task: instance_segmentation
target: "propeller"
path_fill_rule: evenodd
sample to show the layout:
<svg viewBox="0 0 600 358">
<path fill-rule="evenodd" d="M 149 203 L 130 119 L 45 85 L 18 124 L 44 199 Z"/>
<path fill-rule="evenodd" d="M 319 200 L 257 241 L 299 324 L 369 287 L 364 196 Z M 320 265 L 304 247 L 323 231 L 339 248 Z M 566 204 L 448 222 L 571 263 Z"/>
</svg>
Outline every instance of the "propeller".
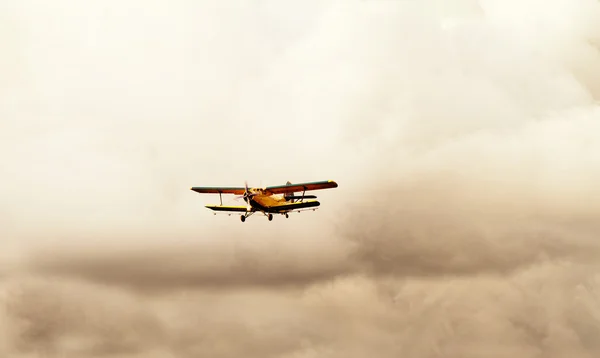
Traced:
<svg viewBox="0 0 600 358">
<path fill-rule="evenodd" d="M 251 211 L 251 207 L 250 200 L 252 197 L 256 195 L 256 193 L 251 193 L 249 190 L 247 181 L 245 181 L 245 190 L 243 195 L 241 196 L 236 197 L 236 199 L 238 199 L 243 198 L 244 200 L 247 204 L 247 211 Z"/>
</svg>

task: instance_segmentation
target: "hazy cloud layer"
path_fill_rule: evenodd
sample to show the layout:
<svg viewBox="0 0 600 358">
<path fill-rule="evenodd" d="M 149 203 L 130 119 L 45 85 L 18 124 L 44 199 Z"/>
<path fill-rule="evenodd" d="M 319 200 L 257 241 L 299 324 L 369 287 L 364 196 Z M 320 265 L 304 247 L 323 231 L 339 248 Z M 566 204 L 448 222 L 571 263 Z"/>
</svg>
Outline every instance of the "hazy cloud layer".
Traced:
<svg viewBox="0 0 600 358">
<path fill-rule="evenodd" d="M 62 250 L 50 249 L 39 251 L 28 260 L 28 267 L 33 272 L 70 276 L 104 283 L 122 285 L 134 290 L 156 291 L 162 293 L 183 289 L 204 288 L 225 289 L 251 287 L 294 288 L 332 279 L 337 276 L 353 273 L 354 269 L 346 257 L 346 252 L 340 242 L 334 242 L 323 237 L 319 240 L 308 238 L 302 241 L 295 239 L 293 243 L 281 241 L 289 239 L 289 235 L 274 237 L 265 236 L 258 243 L 255 238 L 249 242 L 222 237 L 218 243 L 202 243 L 202 238 L 194 242 L 180 242 L 174 241 L 170 244 L 152 245 L 133 248 L 96 246 L 87 248 L 73 244 L 71 248 Z"/>
<path fill-rule="evenodd" d="M 64 0 L 51 7 L 35 0 L 2 4 L 4 79 L 0 85 L 0 176 L 0 235 L 4 240 L 0 263 L 0 355 L 14 357 L 366 357 L 596 357 L 600 352 L 599 236 L 600 126 L 600 6 L 595 0 L 541 2 L 445 1 L 382 1 L 304 2 L 299 6 L 273 1 L 223 4 L 185 1 L 169 5 L 136 1 L 85 4 Z M 202 206 L 215 200 L 189 191 L 192 185 L 253 185 L 335 178 L 341 187 L 319 194 L 324 206 L 318 211 L 269 221 L 255 216 L 242 225 L 237 217 L 212 216 Z"/>
<path fill-rule="evenodd" d="M 547 357 L 575 356 L 591 358 L 598 349 L 598 278 L 576 264 L 542 265 L 504 280 L 482 276 L 451 280 L 428 280 L 411 279 L 377 282 L 359 277 L 340 279 L 328 284 L 316 284 L 300 295 L 274 291 L 238 291 L 226 295 L 196 292 L 158 298 L 134 296 L 111 288 L 63 280 L 28 280 L 20 278 L 18 283 L 10 283 L 7 298 L 10 350 L 14 352 L 59 355 L 92 357 L 106 355 L 131 357 L 142 356 L 191 356 L 207 354 L 228 357 L 239 355 L 256 356 L 310 357 L 314 356 L 359 357 L 374 349 L 382 356 L 436 357 L 440 356 Z"/>
</svg>

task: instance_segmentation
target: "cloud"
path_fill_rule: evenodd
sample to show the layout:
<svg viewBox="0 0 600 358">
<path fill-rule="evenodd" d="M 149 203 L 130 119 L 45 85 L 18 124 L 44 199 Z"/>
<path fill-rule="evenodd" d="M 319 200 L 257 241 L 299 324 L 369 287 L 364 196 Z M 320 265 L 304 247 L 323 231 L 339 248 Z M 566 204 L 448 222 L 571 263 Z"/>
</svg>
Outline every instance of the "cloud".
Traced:
<svg viewBox="0 0 600 358">
<path fill-rule="evenodd" d="M 542 121 L 506 134 L 475 134 L 435 148 L 416 159 L 403 159 L 403 177 L 393 181 L 394 164 L 375 173 L 383 178 L 392 179 L 355 200 L 355 207 L 348 216 L 347 221 L 358 224 L 344 227 L 345 234 L 354 245 L 356 257 L 379 271 L 409 274 L 470 274 L 480 272 L 507 272 L 542 260 L 569 259 L 585 262 L 595 262 L 599 247 L 595 238 L 598 228 L 595 218 L 599 193 L 594 183 L 600 178 L 596 155 L 598 151 L 588 134 L 596 130 L 600 112 L 594 109 L 585 113 L 576 113 L 563 119 Z M 560 150 L 555 147 L 561 142 Z"/>
<path fill-rule="evenodd" d="M 289 242 L 283 242 L 281 237 L 274 238 L 267 234 L 260 243 L 255 241 L 247 242 L 223 237 L 217 242 L 168 241 L 164 240 L 141 247 L 137 246 L 109 248 L 101 244 L 85 246 L 73 244 L 67 249 L 57 251 L 52 248 L 39 249 L 27 259 L 27 269 L 32 272 L 77 278 L 89 281 L 122 286 L 132 289 L 160 293 L 190 289 L 206 289 L 283 288 L 300 288 L 322 281 L 330 280 L 340 275 L 351 274 L 354 269 L 351 262 L 346 261 L 345 252 L 339 244 L 325 238 L 318 240 L 309 239 L 289 241 L 292 237 L 285 238 Z"/>
<path fill-rule="evenodd" d="M 250 6 L 184 2 L 168 6 L 130 1 L 98 6 L 73 4 L 65 0 L 65 11 L 25 2 L 6 9 L 14 34 L 7 43 L 25 60 L 11 75 L 11 95 L 0 100 L 3 131 L 0 206 L 4 255 L 0 262 L 0 353 L 8 356 L 147 357 L 193 356 L 232 357 L 363 357 L 374 352 L 380 357 L 594 357 L 598 353 L 599 300 L 597 222 L 600 170 L 598 134 L 600 7 L 593 0 L 544 2 L 533 0 L 518 3 L 481 1 L 426 2 L 386 1 L 317 2 L 294 6 L 268 1 Z M 341 187 L 323 194 L 323 211 L 269 222 L 207 215 L 204 198 L 188 191 L 191 186 L 315 179 L 336 179 Z"/>
<path fill-rule="evenodd" d="M 375 281 L 359 276 L 339 278 L 332 282 L 316 284 L 299 295 L 272 291 L 234 291 L 227 295 L 195 291 L 160 297 L 139 296 L 99 285 L 66 280 L 28 279 L 22 277 L 9 283 L 7 299 L 9 332 L 14 340 L 11 346 L 23 354 L 41 352 L 57 355 L 63 353 L 89 357 L 101 355 L 134 357 L 143 355 L 161 357 L 175 354 L 185 357 L 205 353 L 229 358 L 244 352 L 249 356 L 311 357 L 315 356 L 358 357 L 373 349 L 383 356 L 433 357 L 455 355 L 474 357 L 481 355 L 532 357 L 540 355 L 555 357 L 567 355 L 586 357 L 598 350 L 595 338 L 599 332 L 594 321 L 598 319 L 597 299 L 598 278 L 583 266 L 567 263 L 562 265 L 542 264 L 503 280 L 484 275 L 444 280 L 411 278 Z"/>
</svg>

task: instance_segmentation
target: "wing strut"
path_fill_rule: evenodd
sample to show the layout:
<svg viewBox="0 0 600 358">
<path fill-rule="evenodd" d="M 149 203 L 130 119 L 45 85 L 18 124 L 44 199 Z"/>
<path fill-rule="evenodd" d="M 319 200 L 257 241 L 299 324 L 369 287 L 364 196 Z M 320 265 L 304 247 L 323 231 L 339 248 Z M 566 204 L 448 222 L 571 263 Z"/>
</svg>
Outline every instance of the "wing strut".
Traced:
<svg viewBox="0 0 600 358">
<path fill-rule="evenodd" d="M 220 205 L 222 206 L 223 205 L 222 202 L 222 194 L 223 193 L 219 192 L 220 200 Z"/>
</svg>

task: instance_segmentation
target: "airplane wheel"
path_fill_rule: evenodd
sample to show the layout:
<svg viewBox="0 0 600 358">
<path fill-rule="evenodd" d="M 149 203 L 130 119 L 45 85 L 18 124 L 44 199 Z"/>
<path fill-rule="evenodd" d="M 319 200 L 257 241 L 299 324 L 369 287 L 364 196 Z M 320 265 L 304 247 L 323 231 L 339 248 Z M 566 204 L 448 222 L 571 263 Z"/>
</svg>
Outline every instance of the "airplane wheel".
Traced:
<svg viewBox="0 0 600 358">
<path fill-rule="evenodd" d="M 273 215 L 271 214 L 268 215 L 268 220 L 271 221 L 272 221 L 273 217 Z"/>
<path fill-rule="evenodd" d="M 285 217 L 288 218 L 289 218 L 289 216 L 286 212 Z"/>
<path fill-rule="evenodd" d="M 240 216 L 241 222 L 245 222 L 246 218 L 244 215 L 242 215 Z"/>
</svg>

